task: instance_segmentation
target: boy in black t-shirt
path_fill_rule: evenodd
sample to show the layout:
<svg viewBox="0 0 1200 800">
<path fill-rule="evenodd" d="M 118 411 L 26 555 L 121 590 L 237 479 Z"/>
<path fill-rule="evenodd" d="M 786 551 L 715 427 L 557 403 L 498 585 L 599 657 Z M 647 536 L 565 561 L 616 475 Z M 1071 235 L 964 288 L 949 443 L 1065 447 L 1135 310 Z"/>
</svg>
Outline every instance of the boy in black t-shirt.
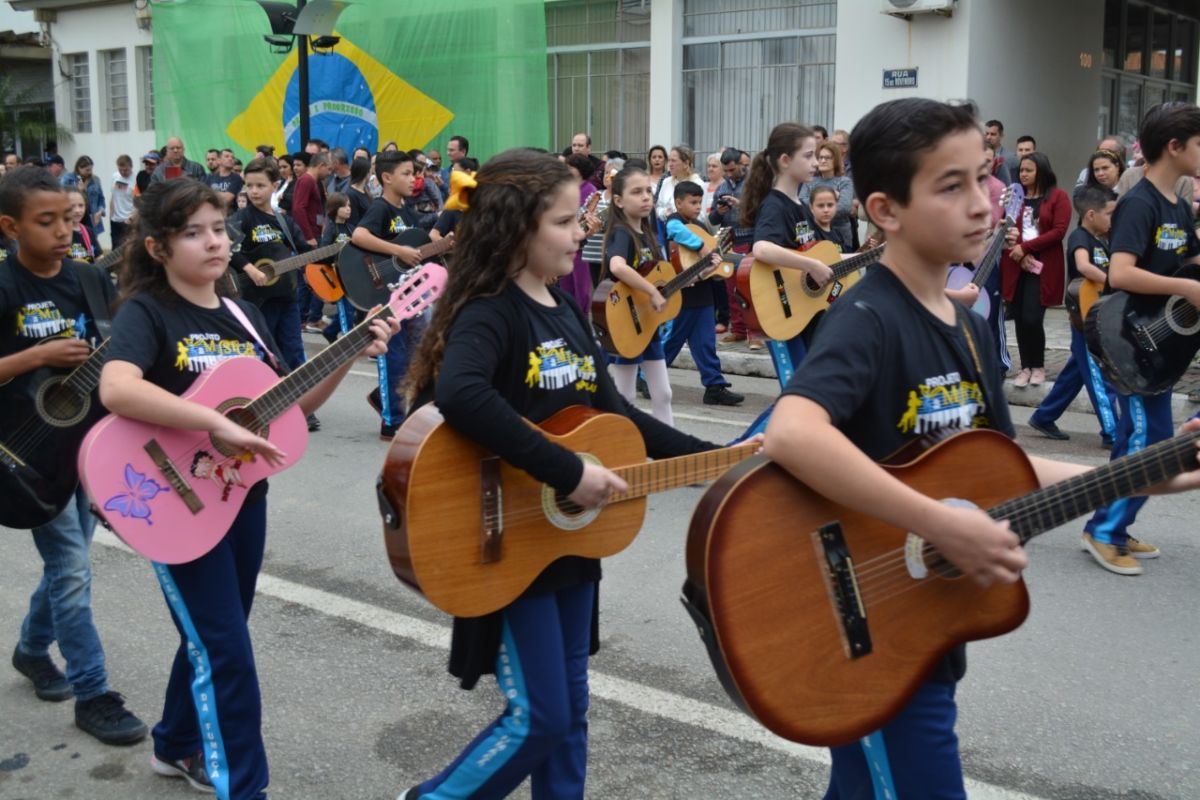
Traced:
<svg viewBox="0 0 1200 800">
<path fill-rule="evenodd" d="M 1183 265 L 1200 263 L 1200 248 L 1189 203 L 1175 195 L 1174 185 L 1181 177 L 1195 175 L 1200 169 L 1200 108 L 1193 104 L 1173 102 L 1152 107 L 1144 117 L 1138 135 L 1147 163 L 1143 178 L 1121 197 L 1113 217 L 1108 280 L 1111 289 L 1147 295 L 1180 295 L 1194 306 L 1200 306 L 1200 281 L 1171 276 Z M 1100 566 L 1116 574 L 1137 575 L 1143 571 L 1139 560 L 1158 557 L 1158 549 L 1128 534 L 1146 497 L 1126 498 L 1097 511 L 1085 526 L 1082 544 Z M 1120 411 L 1112 458 L 1130 454 L 1172 435 L 1171 391 L 1154 396 L 1118 395 Z"/>
<path fill-rule="evenodd" d="M 85 362 L 100 339 L 83 290 L 80 271 L 95 267 L 66 260 L 73 224 L 68 196 L 47 169 L 22 166 L 0 181 L 0 232 L 20 246 L 0 267 L 0 382 L 7 382 L 3 392 L 29 391 L 29 376 L 44 367 L 65 373 Z M 131 744 L 147 736 L 147 726 L 125 708 L 121 695 L 109 689 L 103 648 L 92 618 L 90 550 L 94 521 L 86 495 L 80 488 L 57 518 L 31 531 L 33 542 L 44 563 L 44 575 L 33 594 L 12 657 L 13 667 L 32 681 L 36 695 L 46 701 L 64 701 L 75 695 L 75 725 L 106 744 Z M 57 641 L 68 668 L 65 676 L 52 661 L 48 648 Z M 111 285 L 105 276 L 99 283 L 112 301 Z"/>
<path fill-rule="evenodd" d="M 1070 439 L 1056 426 L 1056 421 L 1082 388 L 1086 388 L 1094 410 L 1101 423 L 1103 444 L 1109 448 L 1113 447 L 1116 425 L 1116 392 L 1103 378 L 1087 347 L 1083 331 L 1071 328 L 1071 354 L 1051 389 L 1028 421 L 1029 426 L 1050 438 L 1060 440 Z M 1083 188 L 1075 197 L 1074 206 L 1080 217 L 1079 227 L 1068 237 L 1067 248 L 1068 279 L 1086 279 L 1103 287 L 1107 279 L 1109 256 L 1107 240 L 1117 197 L 1111 190 L 1096 186 Z"/>
<path fill-rule="evenodd" d="M 420 256 L 416 247 L 393 243 L 392 239 L 407 230 L 416 227 L 417 219 L 406 200 L 413 196 L 414 166 L 411 155 L 402 151 L 383 151 L 376 156 L 376 176 L 383 190 L 382 195 L 374 199 L 352 234 L 351 243 L 364 250 L 393 256 L 403 263 L 414 267 L 419 264 Z M 381 416 L 380 439 L 391 441 L 405 415 L 398 388 L 407 370 L 410 354 L 419 340 L 424 326 L 418 318 L 405 325 L 400 335 L 392 337 L 388 345 L 384 369 L 380 370 L 379 405 Z"/>
<path fill-rule="evenodd" d="M 728 382 L 723 375 L 716 349 L 714 295 L 710 284 L 703 277 L 681 290 L 682 307 L 679 314 L 671 323 L 670 331 L 664 342 L 664 352 L 668 367 L 675 359 L 686 341 L 706 391 L 703 397 L 704 404 L 735 406 L 743 402 L 744 396 L 730 391 Z M 700 215 L 704 189 L 693 181 L 682 181 L 674 187 L 674 201 L 676 212 L 667 219 L 666 228 L 668 242 L 698 252 L 702 260 L 716 255 L 715 251 L 705 249 L 703 240 L 689 229 L 687 225 L 696 224 Z"/>
<path fill-rule="evenodd" d="M 849 300 L 833 304 L 818 329 L 810 351 L 776 406 L 765 437 L 766 454 L 814 491 L 839 504 L 923 538 L 968 578 L 983 585 L 1017 581 L 1027 561 L 1016 533 L 978 508 L 943 503 L 910 487 L 874 463 L 924 435 L 941 429 L 990 428 L 1014 437 L 997 362 L 978 356 L 991 350 L 987 322 L 949 299 L 944 292 L 948 265 L 978 260 L 991 226 L 982 133 L 973 108 L 910 98 L 884 103 L 864 116 L 851 135 L 856 193 L 869 218 L 887 234 L 888 247 L 879 264 L 868 269 Z M 956 733 L 955 682 L 965 674 L 965 648 L 957 647 L 937 666 L 906 706 L 884 728 L 861 741 L 833 749 L 832 783 L 827 798 L 872 797 L 875 780 L 900 798 L 965 798 Z M 1087 467 L 1030 456 L 1039 483 L 1046 485 L 1084 472 Z M 1198 484 L 1195 470 L 1169 484 L 1173 491 Z"/>
</svg>

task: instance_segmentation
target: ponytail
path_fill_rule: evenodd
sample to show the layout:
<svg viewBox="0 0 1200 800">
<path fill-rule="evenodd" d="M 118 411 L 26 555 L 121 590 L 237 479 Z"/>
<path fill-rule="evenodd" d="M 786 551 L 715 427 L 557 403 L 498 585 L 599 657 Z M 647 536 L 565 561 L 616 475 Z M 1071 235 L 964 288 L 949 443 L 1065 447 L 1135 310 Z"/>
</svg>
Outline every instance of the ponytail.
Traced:
<svg viewBox="0 0 1200 800">
<path fill-rule="evenodd" d="M 740 203 L 741 211 L 739 223 L 744 227 L 753 227 L 760 207 L 772 188 L 779 171 L 778 164 L 779 158 L 785 155 L 792 155 L 800 149 L 805 139 L 813 138 L 815 134 L 812 129 L 795 123 L 781 123 L 773 128 L 769 136 L 767 146 L 753 158 Z"/>
<path fill-rule="evenodd" d="M 625 214 L 615 201 L 616 197 L 623 196 L 627 179 L 636 175 L 649 175 L 646 171 L 638 167 L 626 167 L 617 173 L 613 178 L 611 186 L 612 198 L 609 208 L 609 223 L 602 242 L 600 280 L 608 278 L 608 250 L 613 234 L 618 227 L 627 231 L 635 243 L 651 249 L 659 258 L 660 246 L 655 230 L 654 213 L 645 221 L 642 232 L 635 231 Z"/>
</svg>

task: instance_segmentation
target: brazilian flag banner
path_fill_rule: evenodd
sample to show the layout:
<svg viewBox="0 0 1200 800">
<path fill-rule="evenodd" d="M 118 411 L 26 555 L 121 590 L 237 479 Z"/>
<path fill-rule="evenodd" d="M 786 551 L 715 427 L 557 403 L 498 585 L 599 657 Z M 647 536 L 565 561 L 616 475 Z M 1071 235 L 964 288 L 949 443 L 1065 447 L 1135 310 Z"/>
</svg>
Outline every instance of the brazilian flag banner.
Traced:
<svg viewBox="0 0 1200 800">
<path fill-rule="evenodd" d="M 309 55 L 310 135 L 349 151 L 362 145 L 373 153 L 392 140 L 402 149 L 443 147 L 452 135 L 468 137 L 471 155 L 483 159 L 512 146 L 548 146 L 548 113 L 544 0 L 438 0 L 429 3 L 406 0 L 350 0 L 336 24 L 340 41 L 331 51 Z M 160 141 L 180 135 L 193 155 L 207 148 L 230 146 L 245 158 L 261 144 L 273 144 L 276 153 L 300 151 L 298 53 L 274 54 L 262 37 L 271 33 L 266 13 L 252 0 L 155 0 L 153 7 L 153 76 L 156 132 Z"/>
</svg>

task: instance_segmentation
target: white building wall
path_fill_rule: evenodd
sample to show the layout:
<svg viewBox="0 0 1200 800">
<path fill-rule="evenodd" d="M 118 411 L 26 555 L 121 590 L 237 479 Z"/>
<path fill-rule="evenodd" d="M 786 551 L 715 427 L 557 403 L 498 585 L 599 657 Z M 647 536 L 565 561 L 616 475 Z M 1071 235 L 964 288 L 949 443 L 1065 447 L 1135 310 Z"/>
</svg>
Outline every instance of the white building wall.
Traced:
<svg viewBox="0 0 1200 800">
<path fill-rule="evenodd" d="M 679 142 L 682 128 L 682 50 L 683 0 L 652 0 L 650 26 L 650 58 L 649 143 L 671 142 L 667 147 Z"/>
<path fill-rule="evenodd" d="M 88 155 L 95 163 L 95 174 L 101 178 L 107 200 L 111 193 L 111 180 L 117 156 L 126 153 L 134 160 L 134 170 L 140 169 L 140 157 L 156 146 L 156 138 L 151 121 L 142 118 L 142 100 L 136 47 L 153 45 L 151 31 L 139 29 L 134 13 L 133 2 L 60 11 L 50 29 L 52 38 L 56 115 L 61 125 L 73 131 L 73 141 L 59 143 L 59 151 L 70 171 L 79 156 Z M 130 110 L 130 131 L 107 131 L 104 78 L 99 51 L 125 49 Z M 74 53 L 88 53 L 92 127 L 88 134 L 73 130 L 71 86 L 65 56 Z M 197 154 L 189 151 L 188 155 L 195 158 Z M 107 248 L 107 232 L 103 237 Z"/>
</svg>

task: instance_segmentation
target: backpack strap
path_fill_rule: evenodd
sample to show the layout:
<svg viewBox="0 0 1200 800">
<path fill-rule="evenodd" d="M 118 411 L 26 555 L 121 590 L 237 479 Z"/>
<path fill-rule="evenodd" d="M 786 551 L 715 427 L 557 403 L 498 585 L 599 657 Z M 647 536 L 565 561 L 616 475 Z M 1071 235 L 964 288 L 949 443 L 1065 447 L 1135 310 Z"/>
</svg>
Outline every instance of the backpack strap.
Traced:
<svg viewBox="0 0 1200 800">
<path fill-rule="evenodd" d="M 111 311 L 108 303 L 105 299 L 105 293 L 101 281 L 109 281 L 108 277 L 98 268 L 88 263 L 79 263 L 77 270 L 87 306 L 91 313 L 101 339 L 106 339 L 111 335 L 112 323 Z"/>
</svg>

